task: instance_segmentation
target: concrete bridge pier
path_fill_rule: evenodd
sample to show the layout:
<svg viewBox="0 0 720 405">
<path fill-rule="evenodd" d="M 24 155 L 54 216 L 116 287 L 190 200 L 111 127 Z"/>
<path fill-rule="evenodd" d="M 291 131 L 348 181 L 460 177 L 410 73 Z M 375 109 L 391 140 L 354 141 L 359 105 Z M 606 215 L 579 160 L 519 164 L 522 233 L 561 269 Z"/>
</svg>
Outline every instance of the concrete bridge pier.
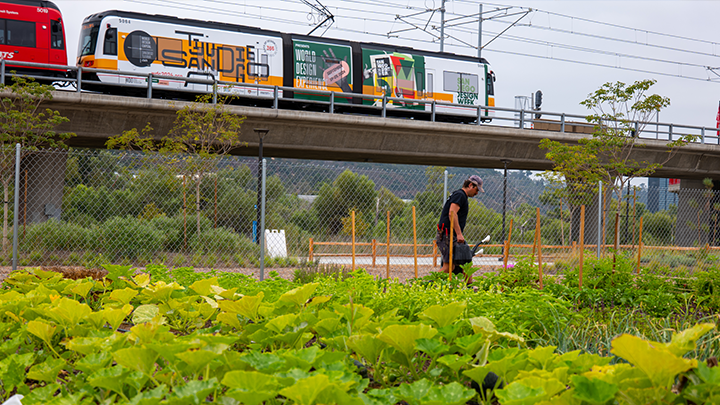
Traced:
<svg viewBox="0 0 720 405">
<path fill-rule="evenodd" d="M 708 191 L 702 180 L 692 179 L 681 179 L 680 184 L 680 190 L 678 190 L 678 214 L 675 233 L 675 245 L 685 247 L 710 245 L 717 247 L 720 235 L 718 220 L 720 206 L 716 206 L 720 201 L 720 195 L 717 191 L 717 185 Z"/>
<path fill-rule="evenodd" d="M 57 151 L 52 153 L 32 154 L 26 155 L 21 162 L 20 183 L 19 225 L 25 224 L 42 223 L 52 218 L 60 220 L 62 211 L 62 202 L 66 171 L 67 151 Z"/>
</svg>

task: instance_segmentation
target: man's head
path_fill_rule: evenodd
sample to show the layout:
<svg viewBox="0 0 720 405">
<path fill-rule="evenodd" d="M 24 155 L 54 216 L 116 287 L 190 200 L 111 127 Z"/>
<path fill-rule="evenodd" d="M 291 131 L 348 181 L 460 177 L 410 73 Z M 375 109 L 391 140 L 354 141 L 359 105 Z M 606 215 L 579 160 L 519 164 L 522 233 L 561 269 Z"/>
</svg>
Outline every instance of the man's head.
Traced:
<svg viewBox="0 0 720 405">
<path fill-rule="evenodd" d="M 484 192 L 482 179 L 477 175 L 472 175 L 464 182 L 463 187 L 466 191 L 466 192 L 469 197 L 473 197 L 480 192 Z"/>
</svg>

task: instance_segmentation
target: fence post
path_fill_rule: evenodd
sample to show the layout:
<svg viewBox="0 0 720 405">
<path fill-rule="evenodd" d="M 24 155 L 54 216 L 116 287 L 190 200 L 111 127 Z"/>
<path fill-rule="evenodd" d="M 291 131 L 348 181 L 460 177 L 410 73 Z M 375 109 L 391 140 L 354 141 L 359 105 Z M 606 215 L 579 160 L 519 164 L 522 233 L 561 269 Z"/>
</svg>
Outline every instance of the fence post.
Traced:
<svg viewBox="0 0 720 405">
<path fill-rule="evenodd" d="M 213 103 L 214 105 L 217 104 L 218 90 L 218 83 L 217 79 L 214 78 L 213 81 Z"/>
<path fill-rule="evenodd" d="M 279 90 L 277 85 L 274 86 L 273 99 L 273 109 L 278 109 L 279 107 Z"/>
<path fill-rule="evenodd" d="M 5 84 L 5 59 L 1 59 L 3 60 L 0 60 L 0 83 Z"/>
<path fill-rule="evenodd" d="M 76 82 L 77 88 L 76 90 L 78 93 L 81 92 L 82 78 L 82 66 L 79 66 L 77 69 L 77 75 Z"/>
<path fill-rule="evenodd" d="M 376 265 L 376 239 L 372 239 L 372 267 L 374 268 Z"/>
<path fill-rule="evenodd" d="M 522 110 L 521 108 L 520 113 L 519 129 L 524 129 L 524 116 L 525 112 L 523 108 Z"/>
<path fill-rule="evenodd" d="M 308 259 L 311 264 L 314 260 L 313 253 L 313 247 L 314 249 L 313 242 L 313 238 L 309 238 L 309 255 Z"/>
<path fill-rule="evenodd" d="M 386 118 L 387 95 L 383 94 L 382 103 L 382 111 L 381 116 L 382 118 Z"/>
<path fill-rule="evenodd" d="M 152 77 L 153 77 L 152 73 L 149 73 L 148 76 L 148 83 L 147 94 L 147 98 L 152 98 Z"/>
<path fill-rule="evenodd" d="M 668 140 L 671 141 L 672 141 L 673 131 L 673 126 L 672 122 L 669 126 L 669 133 Z"/>
<path fill-rule="evenodd" d="M 481 120 L 482 113 L 482 109 L 480 105 L 478 105 L 477 108 L 477 120 L 476 125 L 481 125 L 482 123 L 482 118 Z"/>
<path fill-rule="evenodd" d="M 266 206 L 266 170 L 267 160 L 263 158 L 261 165 L 262 178 L 261 187 L 261 213 L 260 226 L 258 230 L 258 235 L 260 238 L 260 281 L 264 281 L 265 241 L 265 234 L 264 230 L 265 226 L 265 218 L 266 214 L 265 210 Z"/>
<path fill-rule="evenodd" d="M 704 144 L 705 144 L 705 128 L 704 126 L 701 130 L 701 143 Z"/>
<path fill-rule="evenodd" d="M 443 206 L 447 197 L 448 191 L 448 172 L 446 169 L 444 172 L 444 182 L 443 195 L 440 202 L 441 206 Z"/>
<path fill-rule="evenodd" d="M 16 145 L 15 174 L 14 204 L 13 233 L 13 246 L 12 269 L 13 271 L 17 269 L 18 255 L 18 234 L 19 200 L 20 178 L 20 168 L 21 146 L 18 142 Z"/>
<path fill-rule="evenodd" d="M 565 113 L 562 113 L 561 116 L 561 133 L 564 133 L 565 131 Z"/>
<path fill-rule="evenodd" d="M 330 95 L 330 104 L 329 113 L 332 114 L 334 113 L 335 95 L 334 97 L 335 92 L 331 92 Z"/>
<path fill-rule="evenodd" d="M 431 121 L 434 122 L 435 122 L 436 118 L 436 102 L 434 99 L 431 104 Z"/>
</svg>

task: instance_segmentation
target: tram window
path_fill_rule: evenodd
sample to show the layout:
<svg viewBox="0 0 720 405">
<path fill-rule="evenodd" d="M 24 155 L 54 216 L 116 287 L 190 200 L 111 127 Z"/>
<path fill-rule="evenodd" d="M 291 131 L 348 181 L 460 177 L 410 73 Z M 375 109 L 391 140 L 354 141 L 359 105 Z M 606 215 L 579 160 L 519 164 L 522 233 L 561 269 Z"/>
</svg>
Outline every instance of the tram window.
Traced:
<svg viewBox="0 0 720 405">
<path fill-rule="evenodd" d="M 62 27 L 62 22 L 59 20 L 51 20 L 51 48 L 56 49 L 64 49 L 64 43 L 63 39 L 64 39 Z"/>
<path fill-rule="evenodd" d="M 6 26 L 6 20 L 4 19 L 0 19 L 0 44 L 6 44 L 5 36 Z"/>
<path fill-rule="evenodd" d="M 491 96 L 494 95 L 494 86 L 495 76 L 493 72 L 492 71 L 487 73 L 487 78 L 486 82 L 487 88 L 487 95 Z"/>
<path fill-rule="evenodd" d="M 117 55 L 117 28 L 108 28 L 105 34 L 103 49 L 103 53 L 106 55 Z"/>
<path fill-rule="evenodd" d="M 434 85 L 433 73 L 428 73 L 427 76 L 427 88 L 426 90 L 429 97 L 433 97 Z"/>
<path fill-rule="evenodd" d="M 36 47 L 36 30 L 35 23 L 31 22 L 14 20 L 6 20 L 6 44 L 10 45 L 26 47 Z"/>
</svg>

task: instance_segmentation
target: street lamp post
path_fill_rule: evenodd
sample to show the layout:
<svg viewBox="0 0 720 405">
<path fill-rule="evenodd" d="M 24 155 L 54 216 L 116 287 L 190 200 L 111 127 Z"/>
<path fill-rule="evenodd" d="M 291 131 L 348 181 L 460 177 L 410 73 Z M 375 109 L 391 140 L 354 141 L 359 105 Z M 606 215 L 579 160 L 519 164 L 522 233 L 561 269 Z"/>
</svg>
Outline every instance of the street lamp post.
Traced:
<svg viewBox="0 0 720 405">
<path fill-rule="evenodd" d="M 257 218 L 256 225 L 254 230 L 256 241 L 256 243 L 260 244 L 260 238 L 262 237 L 260 228 L 261 218 L 261 201 L 262 171 L 263 149 L 263 140 L 269 131 L 269 129 L 261 128 L 253 128 L 254 132 L 259 136 L 259 148 L 258 171 L 257 196 L 257 202 L 256 206 Z"/>
<path fill-rule="evenodd" d="M 503 201 L 502 224 L 502 237 L 505 238 L 506 236 L 506 219 L 507 185 L 507 176 L 508 164 L 513 161 L 506 159 L 501 160 L 504 166 L 504 171 L 503 194 Z M 504 247 L 503 245 L 503 255 L 504 257 Z M 500 258 L 502 262 L 503 257 Z"/>
</svg>

